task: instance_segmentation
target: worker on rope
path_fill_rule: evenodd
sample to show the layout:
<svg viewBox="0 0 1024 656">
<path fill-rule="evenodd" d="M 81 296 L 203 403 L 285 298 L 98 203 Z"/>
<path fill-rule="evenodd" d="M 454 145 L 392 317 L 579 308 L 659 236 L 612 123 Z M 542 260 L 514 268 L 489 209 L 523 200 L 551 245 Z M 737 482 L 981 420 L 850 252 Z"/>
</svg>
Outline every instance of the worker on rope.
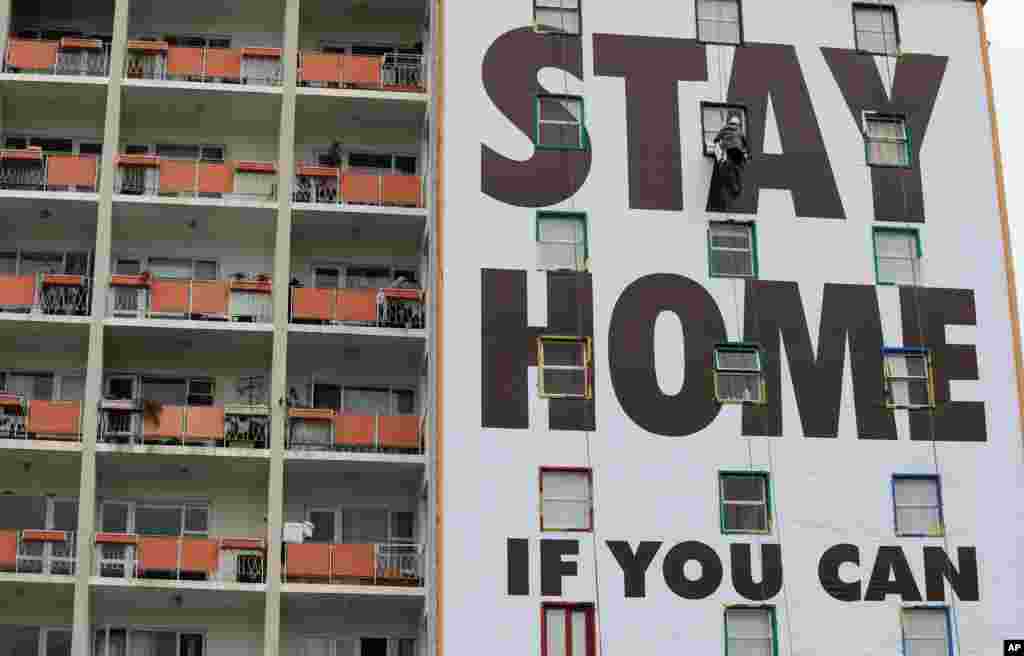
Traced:
<svg viewBox="0 0 1024 656">
<path fill-rule="evenodd" d="M 738 114 L 734 113 L 729 116 L 726 124 L 721 128 L 714 140 L 717 172 L 720 177 L 723 203 L 729 204 L 741 195 L 743 188 L 742 175 L 746 162 L 749 157 L 749 149 L 747 139 L 743 131 L 741 119 Z"/>
</svg>

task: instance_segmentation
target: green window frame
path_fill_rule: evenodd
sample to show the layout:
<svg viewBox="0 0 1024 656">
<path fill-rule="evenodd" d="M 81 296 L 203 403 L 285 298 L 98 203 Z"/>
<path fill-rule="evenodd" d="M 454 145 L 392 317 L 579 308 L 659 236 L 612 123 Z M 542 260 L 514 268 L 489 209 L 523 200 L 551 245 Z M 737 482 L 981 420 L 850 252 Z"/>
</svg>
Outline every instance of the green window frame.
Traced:
<svg viewBox="0 0 1024 656">
<path fill-rule="evenodd" d="M 906 116 L 873 112 L 864 112 L 862 129 L 865 141 L 865 153 L 867 166 L 886 168 L 912 168 L 913 162 L 912 137 Z M 880 146 L 891 145 L 897 146 L 896 152 L 902 154 L 902 161 L 896 162 L 886 161 L 881 158 L 873 158 L 872 147 L 875 143 Z M 872 134 L 872 126 L 879 127 L 883 124 L 895 125 L 901 128 L 901 135 Z"/>
<path fill-rule="evenodd" d="M 725 656 L 744 656 L 747 652 L 733 647 L 733 643 L 750 642 L 769 642 L 771 656 L 778 656 L 778 630 L 775 606 L 765 605 L 756 606 L 748 605 L 731 605 L 724 608 L 723 623 L 723 639 Z M 730 614 L 734 620 L 734 631 L 741 617 L 754 617 L 765 614 L 767 620 L 768 630 L 765 635 L 749 635 L 741 629 L 735 634 L 730 632 Z"/>
<path fill-rule="evenodd" d="M 534 237 L 537 243 L 537 269 L 542 270 L 561 270 L 586 271 L 589 267 L 589 235 L 587 214 L 583 212 L 559 212 L 543 211 L 537 213 L 536 217 Z M 575 236 L 574 240 L 545 238 L 543 227 L 544 223 L 558 221 L 576 223 Z M 556 251 L 559 247 L 572 248 L 575 252 L 573 256 L 574 263 L 571 267 L 545 263 L 546 255 L 545 251 Z"/>
<path fill-rule="evenodd" d="M 717 221 L 709 223 L 707 234 L 707 246 L 709 278 L 730 278 L 757 279 L 759 266 L 757 250 L 757 238 L 756 225 L 752 222 Z M 750 274 L 745 276 L 744 273 L 715 271 L 716 254 L 750 252 Z M 723 232 L 732 231 L 734 240 L 741 230 L 747 233 L 748 248 L 742 248 L 731 246 L 715 245 L 715 230 Z"/>
<path fill-rule="evenodd" d="M 716 399 L 719 403 L 766 404 L 766 389 L 761 352 L 759 345 L 744 343 L 726 343 L 716 345 L 714 352 L 714 387 Z M 749 381 L 743 385 L 743 398 L 737 398 L 741 395 L 732 392 L 738 380 L 748 379 L 756 377 L 756 384 L 750 386 Z M 742 355 L 754 355 L 752 363 L 745 365 L 742 360 Z M 729 391 L 724 391 L 726 381 L 732 381 Z M 752 389 L 756 391 L 756 397 L 749 393 Z"/>
<path fill-rule="evenodd" d="M 550 94 L 537 94 L 535 103 L 534 142 L 536 148 L 544 150 L 561 150 L 568 151 L 585 150 L 587 146 L 587 137 L 585 127 L 585 104 L 583 96 Z M 548 125 L 577 126 L 577 137 L 576 144 L 545 143 L 542 138 L 542 127 Z M 568 105 L 577 103 L 579 116 L 575 121 L 565 121 L 542 116 L 545 103 L 553 103 L 564 108 Z"/>
<path fill-rule="evenodd" d="M 771 533 L 773 522 L 771 483 L 770 473 L 766 471 L 754 470 L 724 470 L 719 472 L 718 482 L 719 494 L 720 528 L 722 534 L 749 534 L 766 535 Z M 764 528 L 733 528 L 728 525 L 729 514 L 726 506 L 743 507 L 763 507 L 763 522 Z M 761 484 L 761 500 L 735 498 L 729 499 L 726 493 L 726 480 L 739 481 L 758 480 Z"/>
<path fill-rule="evenodd" d="M 921 263 L 923 252 L 919 230 L 911 228 L 875 227 L 872 230 L 872 242 L 874 258 L 875 278 L 877 285 L 921 285 Z M 911 238 L 914 244 L 911 257 L 903 257 L 879 251 L 879 236 L 897 236 Z M 883 271 L 885 263 L 896 263 L 900 261 L 909 259 L 911 263 L 913 281 L 908 282 L 892 279 Z"/>
</svg>

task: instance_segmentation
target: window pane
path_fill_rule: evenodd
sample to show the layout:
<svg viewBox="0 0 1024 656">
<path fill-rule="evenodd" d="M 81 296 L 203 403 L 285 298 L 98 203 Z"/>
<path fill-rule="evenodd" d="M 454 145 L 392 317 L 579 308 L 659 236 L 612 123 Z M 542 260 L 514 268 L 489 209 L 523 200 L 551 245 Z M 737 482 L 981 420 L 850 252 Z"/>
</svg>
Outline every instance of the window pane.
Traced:
<svg viewBox="0 0 1024 656">
<path fill-rule="evenodd" d="M 711 253 L 711 270 L 713 274 L 724 276 L 740 276 L 749 277 L 753 275 L 753 264 L 752 255 L 749 251 L 745 252 L 714 250 L 714 248 Z"/>
<path fill-rule="evenodd" d="M 398 641 L 398 656 L 414 656 L 415 652 L 415 639 L 403 638 Z M 336 656 L 346 656 L 341 653 Z"/>
<path fill-rule="evenodd" d="M 39 629 L 34 627 L 10 626 L 0 625 L 0 653 L 4 656 L 38 656 Z"/>
<path fill-rule="evenodd" d="M 752 608 L 728 608 L 726 612 L 726 620 L 727 634 L 730 639 L 771 639 L 771 629 L 769 613 L 768 609 Z"/>
<path fill-rule="evenodd" d="M 61 380 L 61 385 L 60 400 L 73 401 L 79 401 L 84 400 L 85 376 L 64 376 Z"/>
<path fill-rule="evenodd" d="M 737 21 L 739 16 L 738 0 L 701 0 L 698 6 L 699 17 L 703 19 L 728 20 Z"/>
<path fill-rule="evenodd" d="M 727 504 L 723 506 L 725 530 L 742 531 L 766 531 L 768 527 L 765 506 L 761 505 L 737 505 Z"/>
<path fill-rule="evenodd" d="M 711 228 L 711 243 L 713 247 L 720 247 L 749 249 L 751 244 L 750 236 L 752 232 L 748 226 L 713 225 Z"/>
<path fill-rule="evenodd" d="M 728 652 L 729 656 L 772 656 L 770 642 L 765 640 L 750 640 L 730 639 L 728 642 Z"/>
<path fill-rule="evenodd" d="M 584 472 L 562 471 L 542 471 L 542 487 L 545 498 L 554 498 L 589 499 L 590 486 L 588 473 Z"/>
<path fill-rule="evenodd" d="M 553 365 L 568 366 L 583 366 L 584 362 L 584 347 L 580 342 L 564 340 L 542 340 L 543 352 L 543 358 L 545 366 Z"/>
<path fill-rule="evenodd" d="M 387 639 L 383 638 L 362 638 L 360 641 L 360 647 L 359 656 L 387 656 Z"/>
<path fill-rule="evenodd" d="M 916 239 L 914 235 L 908 234 L 881 231 L 875 233 L 875 237 L 877 250 L 879 256 L 888 257 L 896 257 L 911 258 L 916 257 L 917 253 Z"/>
<path fill-rule="evenodd" d="M 9 275 L 15 275 L 17 267 L 17 255 L 14 253 L 0 253 L 0 274 Z"/>
<path fill-rule="evenodd" d="M 545 608 L 546 630 L 546 652 L 547 656 L 567 656 L 566 651 L 566 611 L 561 608 Z"/>
<path fill-rule="evenodd" d="M 919 356 L 906 356 L 905 361 L 908 375 L 916 377 L 927 377 L 927 369 L 926 358 Z"/>
<path fill-rule="evenodd" d="M 923 508 L 900 508 L 896 510 L 897 534 L 928 535 L 941 531 L 939 512 L 938 507 Z"/>
<path fill-rule="evenodd" d="M 543 268 L 560 269 L 576 269 L 578 265 L 578 259 L 577 248 L 574 244 L 556 243 L 538 243 L 538 265 Z"/>
<path fill-rule="evenodd" d="M 410 512 L 393 512 L 391 515 L 391 537 L 393 540 L 406 541 L 412 541 L 414 538 L 414 513 Z"/>
<path fill-rule="evenodd" d="M 70 656 L 71 652 L 71 631 L 61 630 L 49 630 L 46 635 L 46 656 Z"/>
<path fill-rule="evenodd" d="M 196 261 L 194 279 L 197 280 L 217 280 L 217 261 Z"/>
<path fill-rule="evenodd" d="M 916 381 L 907 383 L 909 402 L 911 406 L 926 406 L 930 405 L 929 393 L 927 383 L 923 381 Z"/>
<path fill-rule="evenodd" d="M 191 506 L 187 508 L 185 518 L 185 530 L 189 532 L 200 533 L 208 533 L 208 508 Z"/>
<path fill-rule="evenodd" d="M 101 530 L 105 532 L 128 532 L 129 508 L 128 504 L 104 503 L 102 509 L 102 515 Z"/>
<path fill-rule="evenodd" d="M 118 259 L 115 266 L 115 273 L 122 275 L 136 275 L 141 273 L 141 264 L 139 260 L 123 259 Z"/>
<path fill-rule="evenodd" d="M 144 379 L 142 386 L 142 395 L 143 399 L 156 402 L 167 405 L 185 405 L 187 400 L 187 394 L 185 380 L 168 380 Z"/>
<path fill-rule="evenodd" d="M 907 149 L 905 143 L 901 142 L 875 141 L 869 142 L 869 162 L 872 164 L 895 166 L 904 166 L 908 165 Z"/>
<path fill-rule="evenodd" d="M 726 22 L 714 20 L 700 20 L 698 25 L 700 33 L 698 38 L 702 41 L 719 43 L 736 44 L 740 43 L 740 31 L 738 22 Z"/>
<path fill-rule="evenodd" d="M 723 476 L 722 481 L 722 488 L 723 498 L 728 501 L 763 501 L 765 497 L 764 489 L 765 485 L 764 479 L 760 476 L 732 476 Z"/>
<path fill-rule="evenodd" d="M 581 241 L 583 237 L 582 230 L 582 221 L 575 219 L 549 218 L 540 219 L 540 237 L 541 241 L 549 242 L 554 241 L 575 243 Z"/>
<path fill-rule="evenodd" d="M 39 497 L 0 495 L 0 529 L 45 529 L 45 498 Z"/>
<path fill-rule="evenodd" d="M 574 656 L 585 656 L 591 653 L 589 646 L 589 636 L 587 632 L 587 616 L 586 611 L 580 610 L 575 610 L 571 612 L 571 620 L 572 640 Z"/>
<path fill-rule="evenodd" d="M 916 260 L 914 259 L 890 258 L 878 257 L 878 274 L 879 282 L 899 284 L 904 284 L 913 285 L 918 283 Z"/>
<path fill-rule="evenodd" d="M 580 130 L 578 125 L 574 124 L 562 124 L 542 123 L 540 126 L 540 144 L 549 146 L 576 147 L 580 147 Z"/>
<path fill-rule="evenodd" d="M 938 483 L 933 479 L 919 479 L 897 478 L 894 483 L 894 491 L 895 501 L 898 506 L 909 505 L 925 505 L 938 506 L 939 501 L 938 494 Z"/>
<path fill-rule="evenodd" d="M 77 531 L 78 505 L 76 501 L 54 501 L 53 506 L 53 519 L 51 523 L 51 528 L 62 531 Z"/>
<path fill-rule="evenodd" d="M 180 535 L 181 530 L 182 508 L 166 508 L 139 506 L 136 510 L 136 532 L 141 535 L 176 536 Z"/>
<path fill-rule="evenodd" d="M 345 412 L 354 414 L 371 415 L 379 414 L 384 415 L 390 414 L 389 399 L 389 390 L 366 388 L 345 388 L 344 395 Z"/>
<path fill-rule="evenodd" d="M 192 263 L 188 260 L 178 260 L 166 258 L 151 258 L 149 261 L 149 269 L 151 274 L 155 277 L 177 279 L 191 279 L 192 275 Z"/>
<path fill-rule="evenodd" d="M 329 268 L 317 268 L 315 271 L 315 281 L 314 283 L 317 288 L 338 288 L 340 277 L 337 269 Z"/>
<path fill-rule="evenodd" d="M 311 542 L 326 543 L 333 542 L 335 538 L 335 513 L 332 511 L 311 511 L 309 517 L 314 526 Z"/>
<path fill-rule="evenodd" d="M 320 408 L 339 409 L 341 406 L 341 399 L 342 393 L 340 385 L 322 384 L 315 384 L 313 394 L 313 408 Z"/>
<path fill-rule="evenodd" d="M 906 656 L 949 656 L 949 651 L 944 637 L 943 639 L 927 640 L 908 640 L 906 643 Z"/>
<path fill-rule="evenodd" d="M 342 531 L 342 539 L 349 544 L 386 543 L 388 537 L 387 514 L 386 510 L 370 509 L 358 509 L 354 510 L 343 510 L 342 517 L 343 524 Z"/>
<path fill-rule="evenodd" d="M 902 616 L 904 635 L 908 638 L 921 638 L 944 639 L 947 633 L 945 608 L 920 608 L 918 609 L 905 609 Z"/>
<path fill-rule="evenodd" d="M 331 640 L 328 638 L 306 638 L 303 651 L 300 656 L 331 656 Z M 350 652 L 343 655 L 350 656 Z M 342 656 L 340 653 L 338 656 Z"/>
<path fill-rule="evenodd" d="M 545 529 L 570 529 L 583 530 L 589 528 L 589 504 L 585 502 L 573 501 L 562 501 L 544 500 L 543 505 L 543 519 Z"/>
<path fill-rule="evenodd" d="M 544 393 L 552 395 L 566 395 L 582 397 L 586 395 L 586 376 L 584 370 L 553 370 L 545 369 L 543 373 L 544 379 L 543 384 Z"/>
<path fill-rule="evenodd" d="M 570 34 L 579 34 L 580 30 L 579 21 L 579 13 L 575 10 L 564 10 L 538 7 L 535 14 L 537 26 L 543 31 L 547 31 L 560 32 Z"/>
<path fill-rule="evenodd" d="M 581 112 L 581 101 L 577 98 L 562 98 L 542 97 L 540 100 L 540 119 L 543 121 L 551 121 L 575 123 L 579 123 Z"/>
<path fill-rule="evenodd" d="M 415 414 L 415 393 L 411 390 L 392 390 L 392 397 L 394 404 L 392 411 L 399 415 L 406 415 Z"/>
<path fill-rule="evenodd" d="M 728 400 L 752 402 L 761 400 L 761 394 L 760 375 L 756 374 L 724 373 L 720 372 L 717 377 L 718 383 L 718 394 L 721 399 Z"/>
<path fill-rule="evenodd" d="M 199 145 L 158 144 L 156 147 L 156 154 L 161 157 L 176 159 L 183 159 L 194 160 L 198 159 L 199 153 Z"/>
<path fill-rule="evenodd" d="M 753 351 L 718 350 L 717 353 L 717 367 L 721 369 L 736 369 L 754 371 L 758 371 L 759 369 L 757 352 Z"/>
<path fill-rule="evenodd" d="M 181 635 L 179 656 L 203 656 L 203 636 L 199 634 L 183 634 Z"/>
</svg>

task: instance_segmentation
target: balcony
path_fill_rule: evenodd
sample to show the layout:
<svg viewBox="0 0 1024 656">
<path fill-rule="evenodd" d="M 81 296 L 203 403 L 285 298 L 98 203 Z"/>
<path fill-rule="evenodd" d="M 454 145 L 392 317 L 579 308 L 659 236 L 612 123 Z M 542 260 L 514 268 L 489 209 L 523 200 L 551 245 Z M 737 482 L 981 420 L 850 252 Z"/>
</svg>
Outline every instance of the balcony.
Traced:
<svg viewBox="0 0 1024 656">
<path fill-rule="evenodd" d="M 46 153 L 39 147 L 27 147 L 29 148 L 0 150 L 0 189 L 22 191 L 51 191 L 96 192 L 98 188 L 99 162 L 95 155 L 82 155 Z"/>
<path fill-rule="evenodd" d="M 117 178 L 115 182 L 115 192 L 128 196 L 195 198 L 215 198 L 269 202 L 275 202 L 277 195 L 277 167 L 275 162 L 254 161 L 210 162 L 164 158 L 152 155 L 129 155 L 123 154 L 118 156 Z"/>
<path fill-rule="evenodd" d="M 374 206 L 423 208 L 422 176 L 391 173 L 357 172 L 311 164 L 300 164 L 297 168 L 293 191 L 293 202 L 333 206 Z"/>
<path fill-rule="evenodd" d="M 424 328 L 424 290 L 401 288 L 319 288 L 293 287 L 291 291 L 291 321 L 298 323 L 349 324 L 395 328 L 420 329 Z"/>
<path fill-rule="evenodd" d="M 108 300 L 108 315 L 116 317 L 181 319 L 257 323 L 268 323 L 272 321 L 272 283 L 269 279 L 189 280 L 156 278 L 144 273 L 136 275 L 112 275 Z"/>
<path fill-rule="evenodd" d="M 306 50 L 299 53 L 297 81 L 302 86 L 323 88 L 380 90 L 384 91 L 421 93 L 425 91 L 422 55 L 391 53 L 380 55 L 362 55 Z"/>
<path fill-rule="evenodd" d="M 162 405 L 133 400 L 105 399 L 101 405 L 100 440 L 109 443 L 140 445 L 150 444 L 245 448 L 268 448 L 270 434 L 270 407 L 265 404 L 231 404 L 207 406 Z"/>
<path fill-rule="evenodd" d="M 423 550 L 420 544 L 340 544 L 318 543 L 292 543 L 285 545 L 283 576 L 285 582 L 300 583 L 376 585 L 418 587 L 423 585 Z"/>
<path fill-rule="evenodd" d="M 187 47 L 171 45 L 166 41 L 146 40 L 128 40 L 124 74 L 126 79 L 142 79 L 261 86 L 280 86 L 283 78 L 282 49 L 271 47 L 218 48 L 206 47 Z"/>
<path fill-rule="evenodd" d="M 37 274 L 17 275 L 0 274 L 0 312 L 19 312 L 52 316 L 89 316 L 91 308 L 91 279 L 81 275 L 50 273 L 35 273 Z"/>
<path fill-rule="evenodd" d="M 81 435 L 82 405 L 80 401 L 59 401 L 35 399 L 27 400 L 23 395 L 0 391 L 0 438 L 11 439 L 38 439 L 68 441 L 80 441 Z"/>
<path fill-rule="evenodd" d="M 423 419 L 417 415 L 382 415 L 349 413 L 327 408 L 301 408 L 291 407 L 289 411 L 288 448 L 293 450 L 348 451 L 365 452 L 422 453 L 423 448 L 421 427 Z"/>
<path fill-rule="evenodd" d="M 13 37 L 9 38 L 4 64 L 4 73 L 25 73 L 54 75 L 104 77 L 109 74 L 110 58 L 110 45 L 98 39 L 74 37 L 63 37 L 57 40 L 35 39 L 26 39 Z"/>
<path fill-rule="evenodd" d="M 31 574 L 73 576 L 76 568 L 75 531 L 36 529 L 0 529 L 0 571 L 21 574 Z"/>
<path fill-rule="evenodd" d="M 95 576 L 119 579 L 149 579 L 254 584 L 265 583 L 266 542 L 261 538 L 211 538 L 143 535 L 118 532 L 98 532 L 95 538 L 97 549 L 94 571 Z"/>
</svg>

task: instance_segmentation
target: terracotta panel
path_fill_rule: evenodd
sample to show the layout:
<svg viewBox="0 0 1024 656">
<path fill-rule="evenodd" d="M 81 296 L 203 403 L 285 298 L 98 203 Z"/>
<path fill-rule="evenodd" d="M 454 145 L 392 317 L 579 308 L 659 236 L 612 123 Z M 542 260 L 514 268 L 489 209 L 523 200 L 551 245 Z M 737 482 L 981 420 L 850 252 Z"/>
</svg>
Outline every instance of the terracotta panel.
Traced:
<svg viewBox="0 0 1024 656">
<path fill-rule="evenodd" d="M 265 541 L 261 538 L 220 538 L 220 550 L 264 550 L 266 547 Z"/>
<path fill-rule="evenodd" d="M 47 157 L 46 178 L 47 187 L 79 186 L 86 187 L 95 187 L 97 179 L 97 158 L 93 156 L 59 155 L 51 155 Z"/>
<path fill-rule="evenodd" d="M 76 286 L 80 287 L 86 285 L 86 280 L 84 276 L 69 274 L 62 274 L 48 273 L 43 275 L 42 284 L 45 285 Z"/>
<path fill-rule="evenodd" d="M 169 47 L 168 43 L 164 41 L 136 40 L 128 39 L 126 46 L 127 51 L 142 52 L 150 52 L 154 53 L 167 51 Z"/>
<path fill-rule="evenodd" d="M 15 571 L 17 564 L 17 531 L 13 529 L 0 530 L 0 571 Z"/>
<path fill-rule="evenodd" d="M 229 281 L 191 281 L 191 314 L 200 314 L 226 316 L 228 311 L 228 304 L 230 292 L 230 286 Z"/>
<path fill-rule="evenodd" d="M 182 572 L 204 572 L 212 579 L 215 575 L 218 567 L 219 550 L 217 541 L 212 539 L 192 538 L 181 538 L 181 564 L 180 568 Z"/>
<path fill-rule="evenodd" d="M 5 408 L 16 408 L 20 409 L 24 403 L 24 398 L 22 395 L 8 392 L 0 392 L 0 407 Z"/>
<path fill-rule="evenodd" d="M 336 295 L 337 289 L 303 288 L 292 288 L 292 318 L 303 320 L 329 320 L 333 318 Z"/>
<path fill-rule="evenodd" d="M 268 294 L 272 293 L 272 281 L 246 280 L 241 281 L 230 281 L 230 290 L 244 291 L 252 293 L 261 293 Z"/>
<path fill-rule="evenodd" d="M 150 298 L 150 313 L 163 313 L 184 315 L 188 313 L 190 281 L 152 279 L 150 285 L 151 289 Z"/>
<path fill-rule="evenodd" d="M 156 167 L 160 165 L 160 160 L 159 156 L 153 155 L 131 154 L 118 154 L 116 160 L 117 163 L 122 166 L 135 166 Z"/>
<path fill-rule="evenodd" d="M 143 411 L 143 434 L 144 440 L 155 439 L 165 439 L 169 438 L 180 439 L 182 435 L 184 424 L 185 408 L 181 406 L 172 406 L 166 405 L 161 407 L 159 414 L 156 420 L 147 413 Z"/>
<path fill-rule="evenodd" d="M 29 403 L 29 410 L 26 430 L 31 433 L 64 437 L 76 438 L 80 435 L 81 405 L 80 401 L 59 401 L 33 400 Z"/>
<path fill-rule="evenodd" d="M 115 274 L 111 276 L 111 286 L 145 287 L 150 286 L 150 278 L 147 276 L 142 274 L 136 275 L 123 275 Z"/>
<path fill-rule="evenodd" d="M 215 163 L 198 163 L 198 191 L 201 193 L 232 193 L 234 189 L 233 181 L 234 173 L 233 169 L 229 164 Z"/>
<path fill-rule="evenodd" d="M 342 321 L 375 322 L 377 318 L 377 289 L 339 289 L 337 299 L 336 320 Z"/>
<path fill-rule="evenodd" d="M 96 544 L 116 544 L 135 545 L 138 541 L 138 536 L 134 534 L 120 533 L 101 532 L 96 534 Z"/>
<path fill-rule="evenodd" d="M 31 70 L 50 70 L 56 65 L 57 59 L 58 45 L 57 41 L 11 39 L 8 45 L 7 62 L 10 67 Z"/>
<path fill-rule="evenodd" d="M 62 37 L 59 42 L 60 49 L 78 49 L 101 50 L 103 47 L 103 42 L 98 39 L 90 39 L 74 37 Z"/>
<path fill-rule="evenodd" d="M 185 440 L 191 439 L 206 440 L 220 440 L 224 438 L 225 415 L 223 406 L 197 406 L 188 408 L 186 423 Z"/>
<path fill-rule="evenodd" d="M 241 67 L 242 51 L 239 49 L 229 49 L 211 48 L 206 50 L 206 77 L 231 79 L 236 80 L 241 78 Z"/>
<path fill-rule="evenodd" d="M 342 186 L 342 198 L 345 203 L 362 204 L 380 204 L 380 176 L 376 174 L 343 173 L 341 182 Z"/>
<path fill-rule="evenodd" d="M 140 572 L 153 571 L 176 571 L 178 567 L 178 553 L 179 537 L 163 537 L 141 536 L 138 540 L 138 567 Z"/>
<path fill-rule="evenodd" d="M 329 580 L 331 572 L 331 558 L 332 552 L 330 544 L 323 544 L 306 543 L 302 544 L 286 544 L 286 554 L 285 571 L 287 579 L 306 579 Z"/>
<path fill-rule="evenodd" d="M 35 281 L 35 275 L 21 276 L 0 275 L 0 307 L 30 307 L 34 304 Z"/>
<path fill-rule="evenodd" d="M 385 288 L 380 291 L 385 297 L 390 299 L 413 300 L 420 300 L 422 296 L 423 290 L 403 288 Z"/>
<path fill-rule="evenodd" d="M 413 450 L 419 448 L 419 415 L 402 415 L 400 416 L 380 416 L 380 442 L 382 447 Z"/>
<path fill-rule="evenodd" d="M 166 160 L 162 159 L 159 163 L 160 172 L 159 177 L 160 193 L 166 193 L 194 192 L 196 188 L 196 162 L 184 160 Z"/>
<path fill-rule="evenodd" d="M 334 544 L 333 549 L 332 576 L 337 577 L 349 577 L 372 578 L 376 570 L 376 562 L 373 544 Z"/>
<path fill-rule="evenodd" d="M 248 47 L 241 49 L 243 56 L 279 58 L 282 56 L 282 48 L 266 47 Z"/>
<path fill-rule="evenodd" d="M 379 88 L 381 84 L 382 57 L 378 56 L 358 55 L 343 55 L 342 68 L 342 76 L 345 83 L 353 86 Z"/>
<path fill-rule="evenodd" d="M 326 408 L 289 408 L 289 417 L 307 420 L 316 420 L 333 421 L 336 412 L 332 409 Z"/>
<path fill-rule="evenodd" d="M 169 75 L 182 76 L 201 76 L 203 72 L 203 48 L 191 47 L 182 47 L 172 46 L 168 48 L 167 61 L 167 71 Z"/>
<path fill-rule="evenodd" d="M 298 175 L 313 177 L 318 177 L 335 178 L 340 174 L 340 169 L 331 167 L 324 166 L 300 164 L 297 168 Z"/>
<path fill-rule="evenodd" d="M 383 205 L 392 205 L 412 207 L 421 207 L 421 176 L 387 174 L 383 174 L 381 178 L 382 199 Z"/>
<path fill-rule="evenodd" d="M 52 542 L 63 543 L 67 541 L 67 534 L 63 531 L 51 530 L 27 529 L 22 531 L 22 538 L 23 542 Z"/>
<path fill-rule="evenodd" d="M 370 447 L 374 446 L 376 420 L 375 416 L 339 414 L 335 419 L 335 444 L 341 446 L 357 446 Z"/>
<path fill-rule="evenodd" d="M 340 82 L 341 74 L 341 56 L 333 53 L 301 53 L 301 63 L 300 80 L 308 82 Z"/>
<path fill-rule="evenodd" d="M 235 161 L 235 170 L 254 173 L 276 173 L 276 162 L 251 161 Z"/>
</svg>

